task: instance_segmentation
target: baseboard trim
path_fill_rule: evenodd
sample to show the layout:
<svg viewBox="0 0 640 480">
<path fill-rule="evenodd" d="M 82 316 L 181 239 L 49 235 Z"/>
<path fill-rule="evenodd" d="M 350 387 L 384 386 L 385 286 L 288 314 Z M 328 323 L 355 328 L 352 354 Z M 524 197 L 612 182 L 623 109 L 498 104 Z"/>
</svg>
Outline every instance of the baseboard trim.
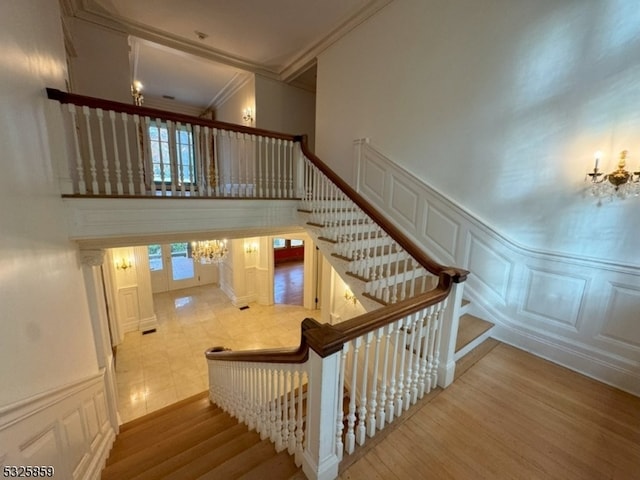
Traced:
<svg viewBox="0 0 640 480">
<path fill-rule="evenodd" d="M 492 337 L 500 341 L 570 369 L 598 381 L 619 389 L 636 396 L 640 397 L 640 373 L 609 362 L 599 356 L 590 355 L 583 349 L 576 349 L 547 337 L 542 337 L 533 333 L 521 331 L 509 326 L 497 324 L 492 330 Z M 615 378 L 615 382 L 610 380 Z"/>
</svg>

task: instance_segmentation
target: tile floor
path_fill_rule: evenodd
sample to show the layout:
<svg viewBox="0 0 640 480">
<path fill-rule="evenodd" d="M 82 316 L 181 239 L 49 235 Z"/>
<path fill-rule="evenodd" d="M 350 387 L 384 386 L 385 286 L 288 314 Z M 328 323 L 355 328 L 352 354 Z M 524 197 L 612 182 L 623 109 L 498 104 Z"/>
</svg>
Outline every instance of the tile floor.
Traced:
<svg viewBox="0 0 640 480">
<path fill-rule="evenodd" d="M 241 310 L 233 306 L 227 296 L 217 287 L 210 285 L 153 295 L 158 323 L 157 332 L 144 335 L 136 332 L 126 334 L 123 344 L 118 347 L 116 363 L 116 375 L 119 399 L 118 409 L 123 423 L 208 389 L 207 366 L 203 351 L 213 346 L 221 345 L 235 350 L 298 346 L 300 336 L 300 323 L 306 317 L 320 318 L 320 311 L 310 311 L 300 306 L 278 304 L 271 306 L 251 304 L 249 309 Z"/>
</svg>

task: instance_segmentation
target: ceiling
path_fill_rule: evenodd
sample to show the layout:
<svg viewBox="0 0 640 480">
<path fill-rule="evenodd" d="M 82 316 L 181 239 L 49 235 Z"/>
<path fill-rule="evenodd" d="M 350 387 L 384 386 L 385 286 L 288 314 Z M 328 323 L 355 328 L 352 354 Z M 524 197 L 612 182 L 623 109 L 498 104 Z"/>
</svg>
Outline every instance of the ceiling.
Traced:
<svg viewBox="0 0 640 480">
<path fill-rule="evenodd" d="M 93 0 L 66 0 L 73 15 L 98 24 L 123 31 L 130 35 L 132 80 L 140 81 L 144 86 L 144 96 L 172 98 L 182 103 L 207 108 L 219 105 L 254 73 L 277 79 L 310 90 L 315 90 L 315 58 L 326 48 L 393 0 Z"/>
</svg>

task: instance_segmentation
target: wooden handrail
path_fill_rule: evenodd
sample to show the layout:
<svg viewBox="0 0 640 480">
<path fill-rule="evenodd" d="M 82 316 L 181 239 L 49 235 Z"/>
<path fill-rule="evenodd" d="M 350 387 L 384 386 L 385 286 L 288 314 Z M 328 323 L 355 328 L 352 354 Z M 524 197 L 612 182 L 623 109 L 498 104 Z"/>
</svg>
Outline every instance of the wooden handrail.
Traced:
<svg viewBox="0 0 640 480">
<path fill-rule="evenodd" d="M 444 300 L 450 293 L 452 278 L 444 274 L 444 279 L 437 288 L 425 293 L 358 316 L 335 325 L 323 324 L 318 328 L 305 332 L 306 340 L 310 348 L 314 350 L 322 358 L 341 350 L 345 343 L 393 322 Z"/>
<path fill-rule="evenodd" d="M 52 100 L 56 100 L 61 103 L 70 103 L 75 105 L 114 111 L 142 117 L 150 117 L 177 122 L 239 132 L 259 136 L 263 136 L 285 140 L 295 141 L 296 136 L 262 129 L 258 129 L 241 125 L 230 123 L 204 119 L 198 117 L 170 112 L 162 110 L 139 106 L 118 102 L 64 92 L 57 89 L 50 88 L 46 88 L 48 98 Z"/>
<path fill-rule="evenodd" d="M 465 281 L 469 273 L 468 271 L 460 268 L 449 266 L 444 266 L 436 262 L 430 257 L 399 229 L 389 221 L 354 189 L 333 171 L 312 152 L 307 148 L 307 135 L 295 136 L 295 141 L 300 142 L 303 154 L 326 176 L 341 190 L 363 211 L 379 226 L 419 263 L 430 272 L 442 278 L 442 274 L 449 276 L 454 283 L 460 283 Z"/>
<path fill-rule="evenodd" d="M 207 360 L 228 361 L 257 362 L 266 363 L 288 363 L 297 364 L 306 362 L 308 358 L 309 346 L 307 342 L 305 333 L 310 330 L 320 328 L 322 325 L 314 319 L 306 318 L 301 325 L 301 338 L 299 347 L 292 349 L 280 348 L 282 349 L 267 349 L 240 351 L 225 350 L 217 351 L 210 349 L 205 352 Z"/>
</svg>

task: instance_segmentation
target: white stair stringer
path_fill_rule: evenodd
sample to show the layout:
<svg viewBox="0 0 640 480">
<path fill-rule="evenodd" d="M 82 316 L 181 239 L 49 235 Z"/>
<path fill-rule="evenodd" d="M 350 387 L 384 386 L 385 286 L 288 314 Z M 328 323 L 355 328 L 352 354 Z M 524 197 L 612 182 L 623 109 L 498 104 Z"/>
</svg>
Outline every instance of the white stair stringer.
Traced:
<svg viewBox="0 0 640 480">
<path fill-rule="evenodd" d="M 368 312 L 381 308 L 383 305 L 374 300 L 362 295 L 365 290 L 365 282 L 347 273 L 349 262 L 339 257 L 333 255 L 335 243 L 322 238 L 320 235 L 320 228 L 312 226 L 306 223 L 308 217 L 303 213 L 299 213 L 302 224 L 324 256 L 344 282 L 348 284 L 353 293 L 364 309 Z"/>
<path fill-rule="evenodd" d="M 436 286 L 438 280 L 408 255 L 376 224 L 358 217 L 357 224 L 351 225 L 348 220 L 341 220 L 342 211 L 325 214 L 326 225 L 310 221 L 317 209 L 311 211 L 298 211 L 299 218 L 316 242 L 324 246 L 321 250 L 346 283 L 353 286 L 352 291 L 362 303 L 364 298 L 373 297 L 374 302 L 382 304 L 390 304 L 430 290 Z M 357 283 L 362 283 L 363 288 L 356 287 Z"/>
</svg>

